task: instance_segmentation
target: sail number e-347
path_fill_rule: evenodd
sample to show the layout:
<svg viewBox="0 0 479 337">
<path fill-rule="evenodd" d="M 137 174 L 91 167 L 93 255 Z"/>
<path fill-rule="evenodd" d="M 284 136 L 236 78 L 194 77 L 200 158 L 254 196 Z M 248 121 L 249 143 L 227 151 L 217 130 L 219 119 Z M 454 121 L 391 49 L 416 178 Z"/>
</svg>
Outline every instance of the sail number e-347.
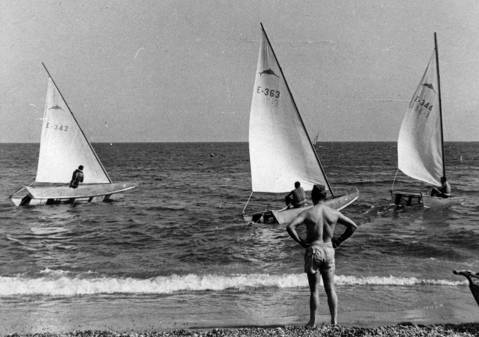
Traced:
<svg viewBox="0 0 479 337">
<path fill-rule="evenodd" d="M 279 98 L 280 96 L 280 91 L 278 90 L 271 89 L 267 88 L 263 88 L 260 86 L 258 86 L 256 92 L 259 94 L 263 94 L 266 96 L 268 96 L 274 98 Z"/>
<path fill-rule="evenodd" d="M 61 124 L 56 124 L 48 122 L 47 121 L 45 129 L 46 128 L 55 130 L 67 132 L 70 126 Z"/>
</svg>

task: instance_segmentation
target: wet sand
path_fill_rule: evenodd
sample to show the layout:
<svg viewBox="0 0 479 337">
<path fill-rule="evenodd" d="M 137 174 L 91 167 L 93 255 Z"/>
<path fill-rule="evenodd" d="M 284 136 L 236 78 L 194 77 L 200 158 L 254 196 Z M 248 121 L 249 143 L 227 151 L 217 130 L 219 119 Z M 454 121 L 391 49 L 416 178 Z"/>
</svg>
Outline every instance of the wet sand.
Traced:
<svg viewBox="0 0 479 337">
<path fill-rule="evenodd" d="M 58 336 L 77 337 L 127 337 L 125 336 L 138 337 L 188 336 L 195 337 L 260 337 L 275 336 L 279 337 L 294 336 L 337 336 L 360 337 L 385 336 L 403 337 L 420 336 L 434 337 L 438 336 L 473 337 L 479 336 L 479 323 L 448 324 L 432 325 L 418 325 L 410 323 L 403 323 L 395 325 L 377 327 L 371 328 L 322 325 L 315 329 L 305 329 L 304 327 L 292 326 L 248 327 L 181 329 L 139 331 L 88 330 L 67 332 L 63 333 L 50 333 L 46 332 L 34 334 L 10 334 L 7 336 L 15 336 L 54 337 Z"/>
</svg>

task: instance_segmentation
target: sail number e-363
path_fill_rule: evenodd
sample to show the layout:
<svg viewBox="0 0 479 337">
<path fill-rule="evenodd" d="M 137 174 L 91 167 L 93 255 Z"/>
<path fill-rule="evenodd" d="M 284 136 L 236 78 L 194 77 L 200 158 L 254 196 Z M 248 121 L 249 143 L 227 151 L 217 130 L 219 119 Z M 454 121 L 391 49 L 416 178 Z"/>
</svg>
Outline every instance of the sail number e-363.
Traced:
<svg viewBox="0 0 479 337">
<path fill-rule="evenodd" d="M 263 88 L 260 86 L 258 86 L 256 92 L 259 94 L 263 94 L 266 96 L 268 96 L 274 98 L 279 98 L 280 96 L 280 91 L 278 90 L 271 89 L 267 88 Z"/>
<path fill-rule="evenodd" d="M 68 131 L 69 127 L 68 125 L 59 124 L 47 122 L 45 128 L 52 129 L 57 131 L 61 131 L 66 132 Z"/>
</svg>

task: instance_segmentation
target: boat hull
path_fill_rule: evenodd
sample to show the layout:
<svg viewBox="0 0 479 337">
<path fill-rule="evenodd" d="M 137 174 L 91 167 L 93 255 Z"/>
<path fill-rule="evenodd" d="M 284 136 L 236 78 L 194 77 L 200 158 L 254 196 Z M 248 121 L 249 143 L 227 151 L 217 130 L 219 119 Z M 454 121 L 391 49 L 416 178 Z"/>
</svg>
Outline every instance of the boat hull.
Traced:
<svg viewBox="0 0 479 337">
<path fill-rule="evenodd" d="M 9 197 L 14 206 L 29 206 L 48 205 L 66 203 L 78 203 L 87 202 L 110 201 L 112 195 L 127 191 L 136 187 L 136 185 L 129 183 L 111 183 L 107 184 L 83 184 L 74 189 L 66 185 L 29 186 L 25 186 Z"/>
<path fill-rule="evenodd" d="M 392 203 L 398 207 L 411 206 L 415 206 L 427 208 L 443 208 L 448 207 L 455 204 L 460 204 L 464 199 L 460 197 L 455 197 L 443 198 L 430 196 L 425 194 L 421 192 L 401 190 L 394 190 L 396 191 L 391 191 Z"/>
<path fill-rule="evenodd" d="M 313 207 L 312 204 L 308 206 L 299 208 L 295 208 L 276 210 L 270 210 L 263 212 L 252 214 L 251 221 L 255 223 L 270 223 L 274 224 L 276 223 L 281 225 L 290 223 L 300 212 L 304 211 Z M 359 195 L 359 191 L 356 189 L 355 191 L 339 196 L 335 198 L 326 200 L 324 204 L 334 209 L 341 210 L 348 206 L 358 199 Z"/>
<path fill-rule="evenodd" d="M 421 192 L 402 190 L 391 190 L 391 195 L 392 203 L 397 206 L 399 207 L 408 206 L 423 206 L 423 202 L 425 195 Z"/>
<path fill-rule="evenodd" d="M 443 208 L 459 204 L 464 201 L 464 198 L 460 197 L 439 198 L 439 197 L 424 196 L 423 201 L 423 206 L 426 208 Z"/>
</svg>

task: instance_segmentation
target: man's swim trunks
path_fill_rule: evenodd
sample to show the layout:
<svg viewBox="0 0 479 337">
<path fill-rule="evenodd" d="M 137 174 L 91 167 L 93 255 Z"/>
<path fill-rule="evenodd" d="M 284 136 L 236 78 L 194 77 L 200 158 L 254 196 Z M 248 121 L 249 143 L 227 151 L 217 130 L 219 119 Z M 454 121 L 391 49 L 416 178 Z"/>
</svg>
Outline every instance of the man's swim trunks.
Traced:
<svg viewBox="0 0 479 337">
<path fill-rule="evenodd" d="M 305 273 L 315 274 L 319 271 L 322 272 L 330 270 L 335 268 L 335 251 L 333 247 L 331 242 L 318 245 L 316 245 L 306 248 L 305 255 Z"/>
</svg>

